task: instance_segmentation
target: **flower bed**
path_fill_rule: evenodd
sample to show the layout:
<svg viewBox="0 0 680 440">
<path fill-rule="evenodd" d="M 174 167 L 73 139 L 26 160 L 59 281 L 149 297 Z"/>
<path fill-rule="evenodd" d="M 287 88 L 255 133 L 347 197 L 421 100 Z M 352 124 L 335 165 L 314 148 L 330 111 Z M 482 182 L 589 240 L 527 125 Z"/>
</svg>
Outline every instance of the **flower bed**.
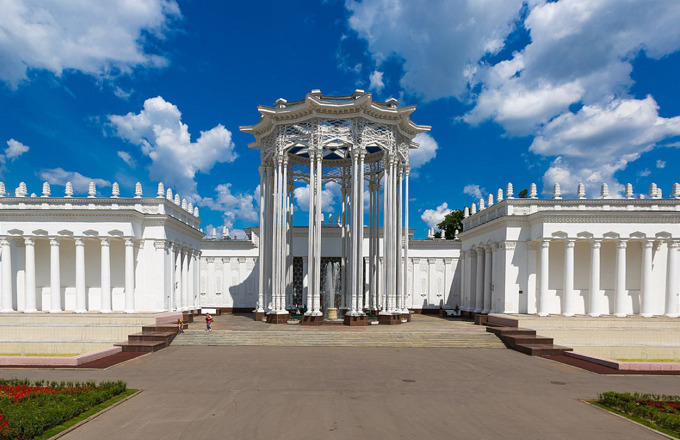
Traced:
<svg viewBox="0 0 680 440">
<path fill-rule="evenodd" d="M 18 379 L 4 380 L 0 379 L 0 440 L 11 439 L 32 439 L 40 436 L 43 432 L 79 415 L 85 411 L 126 391 L 126 385 L 123 381 L 113 382 L 103 382 L 98 385 L 93 382 L 79 383 L 63 382 L 59 383 L 55 382 L 47 383 L 43 381 L 32 382 Z"/>
<path fill-rule="evenodd" d="M 680 438 L 680 396 L 631 393 L 606 392 L 598 394 L 598 400 L 596 401 L 599 405 L 623 414 L 634 420 Z"/>
</svg>

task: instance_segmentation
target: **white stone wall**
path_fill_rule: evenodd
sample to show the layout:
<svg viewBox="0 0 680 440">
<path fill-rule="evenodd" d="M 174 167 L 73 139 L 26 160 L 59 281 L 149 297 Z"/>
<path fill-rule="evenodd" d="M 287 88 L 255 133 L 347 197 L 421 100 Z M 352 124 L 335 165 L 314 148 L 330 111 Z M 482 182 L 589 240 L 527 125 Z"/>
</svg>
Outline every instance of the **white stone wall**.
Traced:
<svg viewBox="0 0 680 440">
<path fill-rule="evenodd" d="M 252 234 L 252 239 L 239 240 L 205 239 L 202 245 L 200 285 L 201 283 L 200 302 L 202 307 L 255 308 L 257 300 L 258 278 L 258 227 L 246 230 Z M 429 239 L 429 240 L 410 240 L 406 305 L 411 309 L 450 307 L 460 304 L 461 293 L 460 278 L 460 270 L 458 264 L 460 241 L 454 240 Z M 322 229 L 322 257 L 340 257 L 342 250 L 339 228 L 330 225 Z M 293 256 L 307 258 L 307 227 L 295 227 L 294 231 L 293 246 Z M 366 232 L 363 247 L 364 256 L 368 256 L 369 243 Z M 364 290 L 368 293 L 368 285 Z"/>
</svg>

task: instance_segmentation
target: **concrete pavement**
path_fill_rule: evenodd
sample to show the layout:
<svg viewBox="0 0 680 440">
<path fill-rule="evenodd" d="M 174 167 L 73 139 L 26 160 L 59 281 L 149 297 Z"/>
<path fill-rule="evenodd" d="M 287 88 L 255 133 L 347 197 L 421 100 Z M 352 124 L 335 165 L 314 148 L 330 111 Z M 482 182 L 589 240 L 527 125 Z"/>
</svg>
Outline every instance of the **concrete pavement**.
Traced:
<svg viewBox="0 0 680 440">
<path fill-rule="evenodd" d="M 662 438 L 655 433 L 581 402 L 579 398 L 594 398 L 599 392 L 611 390 L 680 394 L 680 378 L 665 376 L 602 376 L 541 358 L 534 358 L 509 350 L 485 349 L 297 347 L 172 346 L 157 353 L 140 357 L 105 370 L 0 370 L 0 377 L 46 378 L 51 380 L 122 379 L 132 388 L 144 389 L 141 394 L 66 435 L 63 439 L 175 439 L 194 438 L 256 439 L 439 438 L 512 439 L 655 439 Z"/>
</svg>

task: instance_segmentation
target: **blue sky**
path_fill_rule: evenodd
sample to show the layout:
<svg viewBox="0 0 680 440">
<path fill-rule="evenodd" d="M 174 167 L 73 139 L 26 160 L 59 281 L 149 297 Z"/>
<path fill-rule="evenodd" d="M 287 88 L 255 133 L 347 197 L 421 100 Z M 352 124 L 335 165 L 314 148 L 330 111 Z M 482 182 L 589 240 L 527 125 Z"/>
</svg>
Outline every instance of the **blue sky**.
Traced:
<svg viewBox="0 0 680 440">
<path fill-rule="evenodd" d="M 258 152 L 247 148 L 253 137 L 239 132 L 238 126 L 257 123 L 256 105 L 271 105 L 279 97 L 295 101 L 317 87 L 328 95 L 345 95 L 360 87 L 381 101 L 394 96 L 403 104 L 418 104 L 413 121 L 434 127 L 413 159 L 416 169 L 410 183 L 410 223 L 419 238 L 450 209 L 463 208 L 512 181 L 517 192 L 535 182 L 543 198 L 551 194 L 553 183 L 560 183 L 564 194 L 573 195 L 579 182 L 585 183 L 589 197 L 596 197 L 603 182 L 616 194 L 630 181 L 636 193 L 646 194 L 653 181 L 667 194 L 677 180 L 680 139 L 680 4 L 674 0 L 560 0 L 555 2 L 506 0 L 408 1 L 404 0 L 227 2 L 152 0 L 95 2 L 0 0 L 0 179 L 11 193 L 23 181 L 40 196 L 43 181 L 51 182 L 53 196 L 63 196 L 65 182 L 72 181 L 77 195 L 86 196 L 88 181 L 94 180 L 102 196 L 110 196 L 112 182 L 119 182 L 122 195 L 133 196 L 135 182 L 142 182 L 145 196 L 154 196 L 158 180 L 200 208 L 204 229 L 225 225 L 233 231 L 257 224 Z M 324 210 L 338 212 L 338 195 L 329 187 Z"/>
</svg>

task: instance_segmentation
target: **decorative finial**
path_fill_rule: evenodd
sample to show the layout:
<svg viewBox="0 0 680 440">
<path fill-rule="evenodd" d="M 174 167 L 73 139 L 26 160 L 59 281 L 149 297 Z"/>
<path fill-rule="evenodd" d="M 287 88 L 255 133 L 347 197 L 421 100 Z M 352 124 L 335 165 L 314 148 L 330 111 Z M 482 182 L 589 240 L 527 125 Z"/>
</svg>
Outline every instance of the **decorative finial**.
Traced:
<svg viewBox="0 0 680 440">
<path fill-rule="evenodd" d="M 680 184 L 678 183 L 674 183 L 672 189 L 672 194 L 673 198 L 677 199 L 680 198 Z M 2 188 L 3 190 L 5 189 L 3 188 Z"/>
<path fill-rule="evenodd" d="M 189 213 L 193 213 L 193 205 L 190 201 L 187 206 L 187 210 Z"/>
<path fill-rule="evenodd" d="M 480 198 L 479 203 L 479 209 L 480 211 L 485 209 L 485 203 L 483 198 Z"/>
<path fill-rule="evenodd" d="M 4 182 L 0 182 L 0 197 L 5 197 L 6 193 L 6 190 Z"/>
<path fill-rule="evenodd" d="M 434 229 L 430 228 L 428 230 L 427 238 L 430 239 L 434 238 L 434 235 L 433 230 Z"/>
<path fill-rule="evenodd" d="M 476 204 L 473 203 L 471 206 L 471 215 L 475 215 L 477 213 L 477 209 Z"/>
<path fill-rule="evenodd" d="M 20 182 L 20 184 L 17 191 L 15 193 L 16 196 L 19 197 L 26 197 L 27 193 L 28 195 L 27 187 L 25 183 L 26 182 Z"/>
<path fill-rule="evenodd" d="M 181 203 L 180 197 L 178 193 L 176 193 L 174 197 L 174 202 L 178 207 Z"/>
<path fill-rule="evenodd" d="M 506 198 L 508 199 L 512 199 L 513 197 L 513 187 L 512 183 L 508 183 L 507 185 L 506 192 Z"/>
<path fill-rule="evenodd" d="M 161 198 L 165 197 L 165 190 L 163 182 L 159 182 L 158 185 L 157 194 L 157 198 Z"/>
<path fill-rule="evenodd" d="M 91 181 L 88 186 L 88 198 L 94 198 L 96 195 L 96 186 L 94 182 L 92 181 Z"/>
<path fill-rule="evenodd" d="M 579 183 L 577 187 L 577 197 L 580 199 L 585 199 L 585 185 L 581 183 Z"/>
<path fill-rule="evenodd" d="M 199 210 L 197 205 L 196 207 L 194 207 L 193 211 L 193 215 L 198 218 L 199 216 Z"/>
<path fill-rule="evenodd" d="M 229 231 L 227 227 L 225 226 L 223 226 L 222 233 L 222 237 L 226 239 L 227 238 L 229 238 Z"/>
<path fill-rule="evenodd" d="M 185 210 L 187 209 L 187 203 L 186 199 L 182 199 L 181 204 L 181 208 Z"/>
<path fill-rule="evenodd" d="M 172 202 L 173 200 L 173 193 L 171 188 L 168 188 L 166 192 L 166 199 Z"/>
<path fill-rule="evenodd" d="M 499 188 L 497 192 L 497 203 L 502 201 L 503 199 L 503 193 L 502 189 Z"/>
<path fill-rule="evenodd" d="M 469 208 L 466 206 L 465 208 L 464 206 L 463 214 L 463 218 L 466 218 L 470 216 Z"/>
<path fill-rule="evenodd" d="M 533 199 L 537 199 L 537 187 L 535 183 L 533 183 L 530 185 L 529 198 Z"/>
<path fill-rule="evenodd" d="M 491 194 L 489 194 L 488 197 L 487 205 L 490 207 L 491 206 L 494 204 L 493 195 Z"/>
<path fill-rule="evenodd" d="M 553 199 L 561 199 L 561 189 L 559 183 L 555 183 L 553 189 Z"/>
<path fill-rule="evenodd" d="M 655 198 L 663 198 L 663 192 L 661 188 L 659 187 L 657 187 L 657 197 Z"/>
<path fill-rule="evenodd" d="M 649 196 L 652 198 L 656 198 L 657 190 L 657 185 L 654 183 L 652 183 L 649 188 Z"/>
<path fill-rule="evenodd" d="M 135 198 L 141 198 L 143 194 L 141 182 L 137 182 L 135 186 Z"/>
<path fill-rule="evenodd" d="M 50 197 L 51 193 L 51 190 L 50 185 L 48 182 L 44 182 L 43 185 L 42 193 L 42 197 Z"/>
<path fill-rule="evenodd" d="M 71 182 L 67 182 L 65 186 L 65 196 L 66 198 L 70 198 L 72 197 L 74 193 L 73 186 Z"/>
<path fill-rule="evenodd" d="M 633 188 L 632 184 L 628 183 L 625 186 L 625 191 L 624 195 L 627 199 L 631 199 L 634 198 L 633 189 Z"/>
<path fill-rule="evenodd" d="M 216 239 L 217 235 L 217 231 L 216 228 L 213 228 L 211 232 L 211 237 L 214 239 Z"/>
<path fill-rule="evenodd" d="M 601 187 L 601 194 L 600 194 L 602 199 L 606 199 L 610 197 L 609 192 L 608 185 L 605 183 L 603 183 Z"/>
<path fill-rule="evenodd" d="M 114 182 L 112 186 L 112 198 L 118 198 L 120 194 L 119 184 L 116 182 Z"/>
</svg>

